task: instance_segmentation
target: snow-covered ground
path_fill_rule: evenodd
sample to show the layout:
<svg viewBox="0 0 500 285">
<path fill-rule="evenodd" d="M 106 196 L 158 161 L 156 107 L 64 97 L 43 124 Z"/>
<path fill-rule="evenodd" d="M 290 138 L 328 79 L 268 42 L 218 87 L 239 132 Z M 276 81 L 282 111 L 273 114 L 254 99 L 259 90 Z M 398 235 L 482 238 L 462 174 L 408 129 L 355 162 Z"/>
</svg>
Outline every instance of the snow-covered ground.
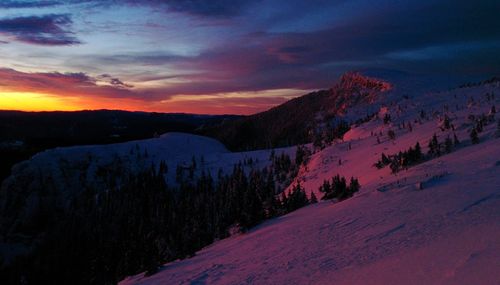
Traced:
<svg viewBox="0 0 500 285">
<path fill-rule="evenodd" d="M 141 275 L 126 279 L 121 284 L 500 284 L 500 188 L 500 139 L 494 139 L 485 143 L 462 149 L 452 154 L 420 165 L 403 174 L 400 178 L 425 176 L 429 169 L 446 169 L 448 174 L 427 184 L 423 190 L 417 190 L 410 185 L 383 192 L 377 191 L 374 186 L 366 186 L 358 195 L 341 203 L 321 202 L 276 219 L 266 222 L 248 233 L 221 241 L 200 251 L 193 258 L 167 264 L 155 275 L 145 278 Z"/>
<path fill-rule="evenodd" d="M 321 198 L 318 188 L 323 181 L 337 174 L 358 177 L 362 186 L 361 191 L 352 198 L 339 203 L 325 201 L 264 223 L 249 232 L 220 241 L 202 250 L 194 258 L 166 263 L 156 275 L 146 277 L 142 274 L 124 279 L 121 284 L 500 284 L 500 139 L 495 135 L 497 122 L 490 123 L 479 136 L 481 143 L 471 146 L 469 132 L 473 125 L 468 115 L 487 114 L 492 105 L 498 106 L 499 99 L 493 102 L 485 100 L 484 93 L 499 91 L 498 84 L 429 94 L 396 102 L 388 102 L 380 111 L 380 117 L 353 129 L 346 134 L 344 140 L 313 154 L 307 166 L 302 168 L 297 178 L 308 192 L 313 191 Z M 441 143 L 448 136 L 453 137 L 453 130 L 440 130 L 445 113 L 449 116 L 461 144 L 452 152 L 399 172 L 396 176 L 387 167 L 378 171 L 373 165 L 382 153 L 393 154 L 407 149 L 418 141 L 427 153 L 427 143 L 435 132 Z M 391 124 L 384 124 L 380 118 L 388 111 L 392 118 Z M 396 132 L 396 140 L 389 140 L 386 133 L 390 128 Z M 422 109 L 426 111 L 428 119 L 418 120 Z M 381 131 L 380 144 L 375 138 Z M 398 129 L 404 120 L 406 127 Z M 406 125 L 410 120 L 412 131 Z"/>
</svg>

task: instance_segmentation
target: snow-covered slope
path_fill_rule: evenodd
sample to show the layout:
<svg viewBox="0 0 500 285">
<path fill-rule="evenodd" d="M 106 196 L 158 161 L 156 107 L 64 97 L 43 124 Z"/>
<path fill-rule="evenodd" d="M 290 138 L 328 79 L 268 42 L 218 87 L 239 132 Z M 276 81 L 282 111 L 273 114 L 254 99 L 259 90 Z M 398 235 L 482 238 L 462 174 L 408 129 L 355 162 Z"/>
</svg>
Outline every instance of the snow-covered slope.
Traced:
<svg viewBox="0 0 500 285">
<path fill-rule="evenodd" d="M 12 174 L 2 185 L 6 189 L 3 193 L 9 192 L 8 189 L 23 189 L 27 190 L 45 185 L 49 185 L 51 189 L 61 193 L 69 193 L 82 190 L 84 185 L 97 186 L 102 182 L 100 174 L 104 171 L 125 171 L 133 173 L 154 165 L 157 169 L 162 161 L 166 163 L 168 170 L 165 175 L 166 182 L 172 185 L 176 185 L 176 166 L 188 167 L 194 158 L 198 166 L 195 171 L 195 175 L 199 175 L 202 171 L 209 173 L 215 177 L 220 168 L 225 172 L 230 172 L 234 165 L 246 159 L 252 159 L 255 167 L 262 168 L 268 164 L 271 150 L 267 150 L 235 153 L 229 152 L 221 143 L 216 140 L 206 137 L 182 133 L 168 133 L 158 138 L 117 144 L 58 148 L 45 151 L 36 155 L 29 160 L 16 165 L 13 169 Z M 294 154 L 294 147 L 274 150 L 277 153 Z M 23 179 L 30 176 L 30 179 Z"/>
<path fill-rule="evenodd" d="M 448 174 L 440 179 L 430 180 L 424 190 L 416 191 L 411 184 L 380 193 L 374 186 L 365 186 L 359 195 L 340 203 L 323 202 L 267 222 L 248 233 L 221 241 L 201 251 L 193 258 L 166 264 L 158 274 L 145 278 L 141 275 L 127 279 L 121 284 L 499 284 L 500 246 L 500 139 L 495 139 L 482 144 L 460 150 L 454 153 L 418 166 L 405 173 L 400 179 L 426 176 L 430 169 L 446 169 Z"/>
<path fill-rule="evenodd" d="M 158 274 L 145 278 L 142 274 L 125 279 L 121 284 L 500 284 L 500 148 L 496 122 L 488 124 L 480 134 L 480 144 L 471 145 L 469 133 L 478 115 L 487 114 L 493 104 L 498 108 L 499 100 L 488 100 L 484 94 L 500 91 L 498 83 L 478 87 L 458 89 L 440 93 L 430 93 L 398 101 L 387 101 L 380 110 L 379 117 L 352 129 L 345 135 L 344 140 L 313 154 L 307 166 L 302 168 L 297 179 L 306 188 L 306 192 L 315 191 L 320 198 L 318 187 L 323 181 L 337 174 L 358 177 L 362 186 L 361 191 L 352 198 L 342 202 L 325 201 L 264 223 L 248 233 L 222 240 L 202 250 L 193 258 L 165 264 Z M 455 133 L 461 142 L 453 151 L 392 175 L 387 167 L 378 171 L 373 165 L 382 153 L 393 154 L 407 149 L 418 141 L 427 153 L 427 144 L 434 133 L 441 141 Z M 445 114 L 449 117 L 455 129 L 441 129 Z M 390 140 L 387 136 L 387 130 L 395 130 L 396 140 Z M 384 124 L 382 118 L 387 113 L 391 114 L 392 122 Z M 425 118 L 420 118 L 420 110 L 426 110 Z M 410 132 L 408 121 L 412 124 Z"/>
<path fill-rule="evenodd" d="M 433 93 L 423 94 L 417 97 L 395 101 L 389 100 L 381 107 L 377 118 L 352 129 L 344 135 L 344 139 L 314 154 L 311 158 L 306 170 L 302 169 L 297 179 L 308 190 L 314 191 L 319 195 L 318 189 L 324 179 L 328 179 L 337 174 L 348 177 L 359 177 L 362 186 L 383 187 L 388 184 L 399 180 L 397 175 L 391 175 L 388 167 L 378 171 L 373 166 L 383 152 L 387 155 L 406 150 L 419 142 L 424 152 L 428 151 L 427 145 L 434 133 L 442 143 L 448 137 L 453 138 L 454 133 L 462 143 L 457 148 L 467 147 L 470 143 L 469 133 L 477 118 L 482 114 L 488 114 L 492 106 L 500 103 L 500 98 L 496 98 L 495 102 L 486 100 L 485 94 L 499 92 L 500 88 L 497 84 L 472 88 L 456 89 L 440 93 Z M 482 141 L 495 137 L 496 122 L 491 122 L 479 136 Z M 448 117 L 455 130 L 441 128 L 445 115 Z M 431 176 L 446 169 L 428 169 L 426 174 Z M 391 115 L 392 121 L 385 125 L 382 119 L 386 113 Z M 396 135 L 396 140 L 389 140 L 388 135 L 388 130 L 393 130 Z M 425 110 L 425 118 L 420 117 L 420 110 Z M 473 120 L 468 116 L 475 115 Z M 411 123 L 411 129 L 407 126 Z"/>
</svg>

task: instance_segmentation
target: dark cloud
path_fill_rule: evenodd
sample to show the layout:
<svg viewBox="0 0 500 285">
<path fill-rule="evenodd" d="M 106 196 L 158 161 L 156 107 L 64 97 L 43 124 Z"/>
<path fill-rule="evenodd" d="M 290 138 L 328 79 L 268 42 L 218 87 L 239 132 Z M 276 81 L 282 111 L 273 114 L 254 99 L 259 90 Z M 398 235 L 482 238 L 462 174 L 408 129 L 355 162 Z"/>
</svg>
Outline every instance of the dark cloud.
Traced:
<svg viewBox="0 0 500 285">
<path fill-rule="evenodd" d="M 38 1 L 30 0 L 2 0 L 0 3 L 0 8 L 37 8 L 50 7 L 62 5 L 81 4 L 86 4 L 96 6 L 108 7 L 112 5 L 150 6 L 148 7 L 161 8 L 167 11 L 172 11 L 186 13 L 199 16 L 218 17 L 226 17 L 235 16 L 241 14 L 250 4 L 262 1 L 260 0 L 143 0 L 139 1 L 135 0 L 42 0 Z"/>
<path fill-rule="evenodd" d="M 38 45 L 58 46 L 61 45 L 73 45 L 82 43 L 73 35 L 70 29 L 72 21 L 69 15 L 63 14 L 48 14 L 50 15 L 38 16 L 30 16 L 4 19 L 0 19 L 0 33 L 15 40 L 26 43 Z"/>
<path fill-rule="evenodd" d="M 97 6 L 123 5 L 140 6 L 144 6 L 161 9 L 165 11 L 170 11 L 184 13 L 196 16 L 208 17 L 212 18 L 237 16 L 244 12 L 249 5 L 254 3 L 261 2 L 261 0 L 143 0 L 139 1 L 133 0 L 86 0 L 82 1 L 76 0 L 65 0 L 64 3 L 85 3 Z"/>
<path fill-rule="evenodd" d="M 0 8 L 8 9 L 17 8 L 36 8 L 51 7 L 59 5 L 63 4 L 62 3 L 61 1 L 48 1 L 50 0 L 44 1 L 42 0 L 38 1 L 34 1 L 26 0 L 28 1 L 16 0 L 2 0 L 0 3 Z"/>
<path fill-rule="evenodd" d="M 149 1 L 152 3 L 166 3 L 169 10 L 180 12 L 184 12 L 196 15 L 205 16 L 217 17 L 224 16 L 235 16 L 241 14 L 244 9 L 251 3 L 255 3 L 255 0 L 214 0 L 210 1 L 202 0 L 173 0 L 169 1 Z"/>
<path fill-rule="evenodd" d="M 26 0 L 27 1 L 14 0 L 8 1 L 4 3 L 0 3 L 0 8 L 17 8 L 40 7 L 47 7 L 61 5 L 67 5 L 80 4 L 89 5 L 95 7 L 126 6 L 139 6 L 150 7 L 163 10 L 167 12 L 179 12 L 199 16 L 212 18 L 237 16 L 243 13 L 248 6 L 263 0 L 139 0 L 141 1 L 133 0 L 58 0 L 36 1 Z"/>
<path fill-rule="evenodd" d="M 112 75 L 107 74 L 103 74 L 99 76 L 98 75 L 98 79 L 104 81 L 112 86 L 120 88 L 133 88 L 133 85 L 132 85 L 125 83 L 119 79 L 111 76 Z"/>
</svg>

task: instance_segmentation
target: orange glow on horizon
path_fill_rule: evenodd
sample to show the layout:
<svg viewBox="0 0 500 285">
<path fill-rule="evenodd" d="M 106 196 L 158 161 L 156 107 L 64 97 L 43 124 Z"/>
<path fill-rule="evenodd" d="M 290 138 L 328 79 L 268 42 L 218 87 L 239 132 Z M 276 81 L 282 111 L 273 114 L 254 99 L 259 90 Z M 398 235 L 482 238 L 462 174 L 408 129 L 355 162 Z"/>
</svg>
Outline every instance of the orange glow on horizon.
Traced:
<svg viewBox="0 0 500 285">
<path fill-rule="evenodd" d="M 110 109 L 133 111 L 139 111 L 142 105 L 140 101 L 129 100 L 125 99 L 99 98 L 99 100 L 92 98 L 73 97 L 52 95 L 43 93 L 29 92 L 5 91 L 0 91 L 0 110 L 33 111 L 72 111 L 87 110 Z"/>
<path fill-rule="evenodd" d="M 100 97 L 96 96 L 85 96 L 81 95 L 71 96 L 24 91 L 0 90 L 0 110 L 35 111 L 70 111 L 106 109 L 115 110 L 178 113 L 209 114 L 240 114 L 247 115 L 261 112 L 295 97 L 304 92 L 303 90 L 280 89 L 282 90 L 266 90 L 258 92 L 239 92 L 223 93 L 207 95 L 177 95 L 161 101 L 148 101 L 137 99 Z"/>
<path fill-rule="evenodd" d="M 0 110 L 8 110 L 31 111 L 74 111 L 82 108 L 73 103 L 71 98 L 63 98 L 40 93 L 28 92 L 10 92 L 0 91 Z"/>
</svg>

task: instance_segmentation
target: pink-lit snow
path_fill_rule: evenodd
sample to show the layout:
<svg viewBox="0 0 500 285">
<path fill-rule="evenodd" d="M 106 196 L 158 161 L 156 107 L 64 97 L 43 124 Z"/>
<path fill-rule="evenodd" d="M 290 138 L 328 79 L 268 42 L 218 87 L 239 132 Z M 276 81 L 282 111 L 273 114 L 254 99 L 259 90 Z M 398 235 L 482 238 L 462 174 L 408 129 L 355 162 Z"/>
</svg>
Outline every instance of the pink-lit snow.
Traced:
<svg viewBox="0 0 500 285">
<path fill-rule="evenodd" d="M 471 145 L 468 133 L 473 125 L 467 115 L 486 113 L 495 102 L 485 102 L 484 92 L 499 91 L 498 85 L 483 88 L 468 88 L 439 93 L 423 95 L 417 100 L 402 100 L 386 106 L 381 112 L 390 111 L 394 122 L 386 125 L 378 119 L 354 128 L 339 142 L 313 154 L 307 166 L 302 168 L 296 181 L 300 181 L 308 194 L 314 190 L 319 198 L 318 185 L 336 174 L 358 177 L 363 188 L 354 197 L 341 202 L 324 201 L 278 218 L 267 221 L 248 232 L 225 239 L 203 249 L 192 258 L 165 264 L 157 274 L 147 277 L 141 274 L 124 279 L 121 284 L 469 284 L 500 284 L 500 139 L 496 133 L 496 122 L 489 124 L 480 135 L 481 144 Z M 391 154 L 405 150 L 419 141 L 425 153 L 429 139 L 435 132 L 441 142 L 453 131 L 439 129 L 445 107 L 455 127 L 455 132 L 462 143 L 455 151 L 402 171 L 395 175 L 387 168 L 378 171 L 373 165 L 382 153 Z M 431 119 L 414 124 L 421 109 L 425 109 Z M 413 131 L 396 127 L 403 121 L 413 123 Z M 396 138 L 393 142 L 386 137 L 389 129 L 396 131 Z M 378 144 L 374 134 L 383 133 Z M 472 96 L 475 102 L 468 102 Z"/>
</svg>

